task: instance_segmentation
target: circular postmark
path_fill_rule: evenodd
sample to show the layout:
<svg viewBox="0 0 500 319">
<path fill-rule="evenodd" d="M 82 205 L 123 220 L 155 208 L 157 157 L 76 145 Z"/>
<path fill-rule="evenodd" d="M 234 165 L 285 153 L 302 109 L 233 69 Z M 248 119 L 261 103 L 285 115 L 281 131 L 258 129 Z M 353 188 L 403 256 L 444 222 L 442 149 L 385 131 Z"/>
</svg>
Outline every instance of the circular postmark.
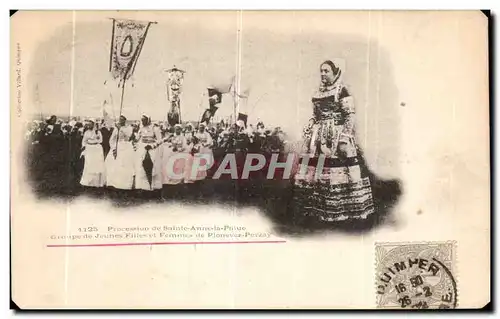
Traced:
<svg viewBox="0 0 500 319">
<path fill-rule="evenodd" d="M 451 309 L 457 307 L 457 287 L 455 279 L 452 273 L 453 253 L 453 244 L 412 244 L 385 246 L 377 247 L 377 277 L 376 282 L 377 304 L 379 308 L 424 309 Z"/>
</svg>

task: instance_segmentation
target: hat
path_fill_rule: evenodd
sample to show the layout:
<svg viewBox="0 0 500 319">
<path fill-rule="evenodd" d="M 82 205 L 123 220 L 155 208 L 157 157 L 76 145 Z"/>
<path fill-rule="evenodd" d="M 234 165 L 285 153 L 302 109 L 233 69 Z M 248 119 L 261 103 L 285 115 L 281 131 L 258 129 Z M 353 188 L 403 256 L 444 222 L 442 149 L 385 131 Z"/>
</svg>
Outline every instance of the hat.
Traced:
<svg viewBox="0 0 500 319">
<path fill-rule="evenodd" d="M 142 119 L 146 119 L 147 120 L 147 124 L 145 125 L 150 125 L 152 123 L 151 118 L 151 117 L 143 113 L 141 117 L 141 121 L 142 123 Z"/>
</svg>

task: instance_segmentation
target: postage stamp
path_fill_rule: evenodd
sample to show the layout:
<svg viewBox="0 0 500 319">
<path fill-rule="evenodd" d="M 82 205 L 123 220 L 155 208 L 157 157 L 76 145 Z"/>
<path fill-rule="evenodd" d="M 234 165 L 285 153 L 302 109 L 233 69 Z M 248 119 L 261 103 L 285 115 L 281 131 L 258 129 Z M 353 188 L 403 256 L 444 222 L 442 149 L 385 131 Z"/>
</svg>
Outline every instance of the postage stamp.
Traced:
<svg viewBox="0 0 500 319">
<path fill-rule="evenodd" d="M 457 284 L 454 276 L 455 266 L 455 242 L 444 242 L 390 243 L 375 243 L 376 267 L 376 295 L 378 308 L 395 309 L 452 309 L 457 307 L 458 300 L 457 291 Z"/>
</svg>

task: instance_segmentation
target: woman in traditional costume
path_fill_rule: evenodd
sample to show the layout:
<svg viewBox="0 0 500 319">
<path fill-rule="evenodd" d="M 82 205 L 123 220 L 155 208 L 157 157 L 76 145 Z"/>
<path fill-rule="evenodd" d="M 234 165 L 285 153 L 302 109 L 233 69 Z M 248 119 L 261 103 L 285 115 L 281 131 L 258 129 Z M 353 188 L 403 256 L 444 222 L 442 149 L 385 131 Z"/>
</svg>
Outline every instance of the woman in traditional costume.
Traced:
<svg viewBox="0 0 500 319">
<path fill-rule="evenodd" d="M 151 120 L 149 116 L 143 115 L 141 119 L 142 125 L 139 129 L 135 137 L 137 143 L 136 147 L 135 174 L 135 188 L 138 189 L 150 191 L 162 188 L 161 177 L 161 155 L 157 147 L 161 144 L 162 140 L 160 131 L 151 124 Z"/>
<path fill-rule="evenodd" d="M 197 156 L 199 159 L 199 166 L 210 166 L 214 161 L 212 152 L 213 142 L 211 134 L 207 131 L 205 123 L 200 123 L 198 130 L 194 135 L 196 143 L 193 147 L 194 151 L 192 152 L 195 159 Z M 207 176 L 207 170 L 203 169 L 198 169 L 194 179 L 199 181 L 205 179 Z M 191 171 L 189 174 L 193 174 Z"/>
<path fill-rule="evenodd" d="M 168 175 L 167 168 L 168 163 L 173 153 L 173 146 L 172 142 L 175 134 L 175 126 L 167 128 L 167 129 L 163 137 L 163 142 L 161 146 L 161 162 L 162 180 L 162 184 L 170 184 L 170 180 Z"/>
<path fill-rule="evenodd" d="M 80 156 L 82 151 L 81 147 L 83 138 L 83 124 L 80 122 L 75 122 L 70 132 L 68 137 L 69 151 L 69 173 L 68 177 L 69 183 L 69 188 L 70 192 L 76 191 L 80 185 L 80 181 L 82 176 L 84 165 L 84 158 Z"/>
<path fill-rule="evenodd" d="M 175 124 L 173 128 L 174 131 L 172 135 L 165 139 L 163 147 L 162 169 L 163 183 L 164 184 L 162 197 L 165 198 L 169 197 L 175 199 L 177 195 L 181 194 L 181 190 L 178 185 L 184 181 L 185 171 L 189 157 L 186 155 L 189 150 L 187 142 L 182 130 L 182 124 Z M 178 155 L 182 154 L 182 156 Z"/>
<path fill-rule="evenodd" d="M 116 126 L 112 131 L 109 143 L 110 149 L 105 161 L 106 169 L 106 185 L 117 189 L 130 190 L 134 187 L 133 186 L 135 171 L 134 163 L 135 153 L 132 143 L 133 133 L 133 128 L 126 125 L 126 119 L 124 116 L 120 116 L 119 121 Z"/>
<path fill-rule="evenodd" d="M 191 177 L 191 172 L 193 164 L 194 157 L 194 153 L 198 151 L 198 148 L 194 148 L 197 140 L 194 135 L 194 129 L 192 124 L 188 123 L 185 128 L 184 133 L 185 140 L 187 145 L 185 150 L 187 158 L 184 169 L 184 183 L 193 183 L 196 179 Z"/>
<path fill-rule="evenodd" d="M 88 128 L 83 135 L 82 144 L 82 152 L 81 156 L 85 157 L 84 167 L 80 184 L 89 187 L 103 187 L 105 182 L 105 175 L 104 154 L 102 146 L 102 135 L 100 131 L 97 127 L 94 120 L 88 120 Z"/>
<path fill-rule="evenodd" d="M 182 131 L 182 124 L 174 124 L 174 133 L 165 143 L 162 163 L 163 167 L 162 169 L 163 173 L 163 184 L 168 185 L 176 185 L 182 183 L 184 180 L 186 163 L 187 163 L 189 156 L 184 156 L 188 151 L 188 145 L 185 137 Z M 179 158 L 179 154 L 183 154 L 183 156 Z"/>
<path fill-rule="evenodd" d="M 361 220 L 365 219 L 374 212 L 371 184 L 356 142 L 354 126 L 355 120 L 355 112 L 353 98 L 342 82 L 342 70 L 331 61 L 326 61 L 320 65 L 321 83 L 319 89 L 312 98 L 313 110 L 313 117 L 304 131 L 304 150 L 311 156 L 307 164 L 304 159 L 294 180 L 294 206 L 297 217 L 305 217 L 322 222 L 333 222 L 345 220 Z M 316 164 L 325 158 L 323 167 Z"/>
</svg>

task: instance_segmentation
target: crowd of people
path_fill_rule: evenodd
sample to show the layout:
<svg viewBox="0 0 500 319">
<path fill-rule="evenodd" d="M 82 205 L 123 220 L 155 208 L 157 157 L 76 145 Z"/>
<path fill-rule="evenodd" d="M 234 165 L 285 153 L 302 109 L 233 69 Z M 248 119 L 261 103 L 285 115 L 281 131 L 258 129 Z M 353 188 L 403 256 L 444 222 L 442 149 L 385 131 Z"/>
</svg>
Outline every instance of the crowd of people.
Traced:
<svg viewBox="0 0 500 319">
<path fill-rule="evenodd" d="M 67 120 L 52 116 L 44 120 L 35 120 L 27 123 L 25 139 L 29 146 L 26 158 L 30 177 L 35 186 L 46 191 L 72 192 L 76 189 L 87 188 L 98 189 L 107 188 L 125 190 L 153 191 L 181 184 L 192 184 L 211 178 L 225 154 L 232 153 L 243 160 L 246 153 L 259 153 L 269 157 L 274 153 L 283 153 L 286 141 L 284 133 L 280 127 L 268 128 L 260 120 L 255 126 L 241 121 L 231 124 L 223 121 L 215 123 L 184 123 L 171 126 L 166 122 L 152 122 L 149 116 L 143 115 L 140 122 L 130 122 L 123 115 L 114 123 L 100 119 L 82 119 L 74 118 Z M 173 168 L 175 175 L 167 174 L 166 166 L 169 158 L 176 153 L 184 153 L 192 157 L 199 152 L 209 155 L 215 163 L 208 171 L 198 171 L 194 177 L 191 173 L 192 161 L 176 161 Z M 265 166 L 261 173 L 252 176 L 265 176 Z M 241 174 L 241 166 L 237 169 Z"/>
</svg>

